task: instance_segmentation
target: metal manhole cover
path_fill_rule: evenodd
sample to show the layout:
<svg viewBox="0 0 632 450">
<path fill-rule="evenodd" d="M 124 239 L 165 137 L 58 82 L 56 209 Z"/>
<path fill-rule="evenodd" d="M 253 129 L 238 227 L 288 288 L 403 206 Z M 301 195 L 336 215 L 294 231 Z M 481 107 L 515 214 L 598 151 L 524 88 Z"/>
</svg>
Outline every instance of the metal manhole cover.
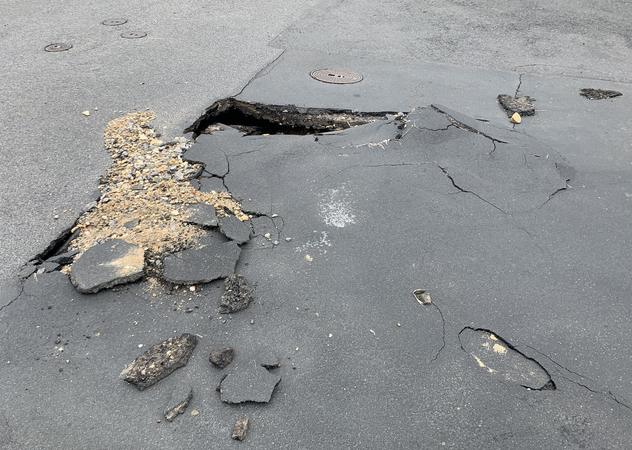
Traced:
<svg viewBox="0 0 632 450">
<path fill-rule="evenodd" d="M 321 69 L 310 72 L 310 76 L 315 79 L 322 82 L 336 84 L 353 84 L 362 81 L 363 77 L 361 74 L 347 69 Z"/>
<path fill-rule="evenodd" d="M 147 36 L 146 32 L 131 31 L 129 32 L 125 32 L 120 35 L 122 38 L 129 39 L 134 39 L 143 38 Z"/>
<path fill-rule="evenodd" d="M 66 51 L 72 48 L 72 44 L 62 43 L 54 43 L 47 45 L 44 49 L 45 51 L 50 52 L 59 52 Z"/>
<path fill-rule="evenodd" d="M 107 19 L 102 21 L 101 24 L 107 26 L 117 26 L 125 24 L 128 20 L 124 18 L 113 18 L 111 19 Z"/>
</svg>

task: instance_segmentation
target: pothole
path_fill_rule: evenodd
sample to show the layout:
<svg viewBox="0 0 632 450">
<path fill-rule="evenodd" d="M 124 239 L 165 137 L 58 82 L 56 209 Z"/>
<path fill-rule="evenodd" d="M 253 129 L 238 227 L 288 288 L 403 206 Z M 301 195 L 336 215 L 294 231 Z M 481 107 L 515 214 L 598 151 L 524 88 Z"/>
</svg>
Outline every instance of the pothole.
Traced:
<svg viewBox="0 0 632 450">
<path fill-rule="evenodd" d="M 555 390 L 556 386 L 548 372 L 538 361 L 523 354 L 508 342 L 493 332 L 489 330 L 466 327 L 462 329 L 458 336 L 461 348 L 471 356 L 476 365 L 490 375 L 532 390 Z"/>
<path fill-rule="evenodd" d="M 222 124 L 236 128 L 250 135 L 271 134 L 288 134 L 303 135 L 343 130 L 354 126 L 366 124 L 378 120 L 385 120 L 396 112 L 361 112 L 343 109 L 307 108 L 290 105 L 273 105 L 247 102 L 231 98 L 227 98 L 214 103 L 184 132 L 193 132 L 194 138 L 201 134 L 214 132 L 216 124 Z"/>
</svg>

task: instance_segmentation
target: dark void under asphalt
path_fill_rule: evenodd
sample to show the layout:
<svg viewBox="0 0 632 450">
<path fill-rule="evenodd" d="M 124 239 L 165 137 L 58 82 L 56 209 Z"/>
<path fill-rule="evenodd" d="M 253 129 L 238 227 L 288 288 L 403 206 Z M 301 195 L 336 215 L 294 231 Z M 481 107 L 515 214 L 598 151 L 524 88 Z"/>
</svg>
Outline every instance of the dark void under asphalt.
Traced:
<svg viewBox="0 0 632 450">
<path fill-rule="evenodd" d="M 245 135 L 234 128 L 199 137 L 185 157 L 204 163 L 207 177 L 199 182 L 203 189 L 222 184 L 259 216 L 253 219 L 254 236 L 243 248 L 236 270 L 256 285 L 255 300 L 246 310 L 230 316 L 217 314 L 222 283 L 213 282 L 196 291 L 154 295 L 144 281 L 91 295 L 79 295 L 62 272 L 32 275 L 25 283 L 22 294 L 0 312 L 6 330 L 0 336 L 2 364 L 0 443 L 8 448 L 355 448 L 586 448 L 626 447 L 632 438 L 632 391 L 627 377 L 632 370 L 629 296 L 630 213 L 619 184 L 590 183 L 591 174 L 577 172 L 559 152 L 528 135 L 483 123 L 438 105 L 417 108 L 403 118 L 381 120 L 342 131 L 318 135 Z M 210 344 L 234 346 L 238 365 L 257 360 L 262 352 L 273 351 L 281 358 L 280 381 L 269 404 L 226 405 L 215 390 L 224 374 L 207 363 Z M 121 369 L 148 346 L 184 332 L 198 335 L 198 345 L 188 365 L 141 393 L 118 378 Z M 188 411 L 171 423 L 157 422 L 180 384 L 192 385 L 194 394 Z M 253 425 L 245 442 L 230 441 L 231 426 L 242 414 L 249 416 Z M 425 288 L 432 296 L 432 304 L 419 303 L 411 291 Z"/>
</svg>

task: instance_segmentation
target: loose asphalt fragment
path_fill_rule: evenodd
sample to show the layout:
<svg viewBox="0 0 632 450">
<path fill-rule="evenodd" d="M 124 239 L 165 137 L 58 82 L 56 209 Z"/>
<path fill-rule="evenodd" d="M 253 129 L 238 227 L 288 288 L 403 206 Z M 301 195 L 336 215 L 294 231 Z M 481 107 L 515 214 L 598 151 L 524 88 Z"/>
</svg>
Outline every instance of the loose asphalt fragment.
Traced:
<svg viewBox="0 0 632 450">
<path fill-rule="evenodd" d="M 135 281 L 141 278 L 144 272 L 144 250 L 140 247 L 115 238 L 90 247 L 74 262 L 70 275 L 71 282 L 80 293 L 95 293 L 101 290 L 117 285 Z"/>
<path fill-rule="evenodd" d="M 223 369 L 229 365 L 230 365 L 233 360 L 234 356 L 234 349 L 229 347 L 222 347 L 220 348 L 216 348 L 211 350 L 209 354 L 209 362 L 219 369 Z"/>
<path fill-rule="evenodd" d="M 588 88 L 584 88 L 580 90 L 580 95 L 590 100 L 599 100 L 618 97 L 623 95 L 620 91 L 608 90 Z"/>
<path fill-rule="evenodd" d="M 218 220 L 215 208 L 211 205 L 203 203 L 193 205 L 188 207 L 185 212 L 188 216 L 186 222 L 206 228 L 216 227 L 218 224 Z"/>
<path fill-rule="evenodd" d="M 225 289 L 220 301 L 219 308 L 219 312 L 224 314 L 234 313 L 246 309 L 252 301 L 254 290 L 250 285 L 246 278 L 238 274 L 234 274 L 226 278 L 224 283 Z"/>
<path fill-rule="evenodd" d="M 502 108 L 507 112 L 508 116 L 512 116 L 515 112 L 523 116 L 531 116 L 535 114 L 535 107 L 534 105 L 535 99 L 529 96 L 513 96 L 504 94 L 500 94 L 497 98 Z"/>
<path fill-rule="evenodd" d="M 197 343 L 197 336 L 186 333 L 178 337 L 172 337 L 153 346 L 133 361 L 122 371 L 120 375 L 123 380 L 134 385 L 141 391 L 151 386 L 169 375 L 177 369 L 186 365 L 194 350 Z"/>
<path fill-rule="evenodd" d="M 266 403 L 270 401 L 276 387 L 282 379 L 279 375 L 271 373 L 265 368 L 253 360 L 244 368 L 238 367 L 221 380 L 219 387 L 220 397 L 224 403 L 235 404 L 250 402 L 261 403 Z"/>
<path fill-rule="evenodd" d="M 164 415 L 165 419 L 169 422 L 171 422 L 179 415 L 183 414 L 186 410 L 193 396 L 193 389 L 187 385 L 183 387 L 179 385 L 176 389 L 172 395 L 172 401 L 178 401 L 175 405 L 170 406 L 165 410 Z"/>
<path fill-rule="evenodd" d="M 274 369 L 280 367 L 280 359 L 276 353 L 266 348 L 262 348 L 264 349 L 260 349 L 255 359 L 258 364 L 267 369 Z"/>
<path fill-rule="evenodd" d="M 430 293 L 425 290 L 421 289 L 414 289 L 413 294 L 418 303 L 423 305 L 427 305 L 432 303 L 432 299 Z"/>
<path fill-rule="evenodd" d="M 210 232 L 200 240 L 194 247 L 175 253 L 164 258 L 162 278 L 169 283 L 188 285 L 206 283 L 232 275 L 241 252 L 239 246 L 234 241 L 226 241 L 224 237 L 215 232 Z"/>
<path fill-rule="evenodd" d="M 252 230 L 248 221 L 242 221 L 232 215 L 227 215 L 220 218 L 219 223 L 220 230 L 226 237 L 239 244 L 242 244 L 250 240 Z"/>
<path fill-rule="evenodd" d="M 556 386 L 549 373 L 538 361 L 523 354 L 508 342 L 489 330 L 466 327 L 461 330 L 458 336 L 461 348 L 471 356 L 478 366 L 489 374 L 532 390 L 555 390 Z"/>
<path fill-rule="evenodd" d="M 249 418 L 245 416 L 239 418 L 235 423 L 231 434 L 231 438 L 235 440 L 243 441 L 246 437 L 249 426 Z"/>
</svg>

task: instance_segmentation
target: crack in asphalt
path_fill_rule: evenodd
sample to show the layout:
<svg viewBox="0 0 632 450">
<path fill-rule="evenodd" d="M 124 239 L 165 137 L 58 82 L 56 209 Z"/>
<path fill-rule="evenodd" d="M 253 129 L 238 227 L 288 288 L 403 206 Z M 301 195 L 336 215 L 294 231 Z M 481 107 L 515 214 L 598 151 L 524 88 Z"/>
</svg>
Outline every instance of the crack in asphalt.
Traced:
<svg viewBox="0 0 632 450">
<path fill-rule="evenodd" d="M 524 74 L 525 73 L 520 73 L 519 76 L 519 82 L 517 87 L 515 91 L 514 97 L 518 97 L 519 92 L 522 84 L 522 78 Z"/>
<path fill-rule="evenodd" d="M 8 302 L 2 306 L 0 308 L 0 312 L 1 312 L 6 308 L 8 307 L 21 297 L 24 292 L 24 283 L 20 281 L 20 286 L 18 294 Z"/>
<path fill-rule="evenodd" d="M 559 375 L 566 380 L 587 390 L 593 393 L 606 396 L 618 404 L 631 411 L 632 411 L 632 407 L 618 398 L 611 390 L 607 389 L 604 391 L 595 389 L 585 384 L 579 382 L 561 374 Z M 595 383 L 593 379 L 570 369 L 556 361 L 549 355 L 527 344 L 521 344 L 546 358 L 558 367 L 567 372 L 589 381 Z"/>
<path fill-rule="evenodd" d="M 452 175 L 450 175 L 447 169 L 437 164 L 437 166 L 451 182 L 453 186 L 461 192 L 466 193 L 473 195 L 482 201 L 488 204 L 504 214 L 507 215 L 508 213 L 501 208 L 486 199 L 478 194 L 472 191 L 463 188 L 458 185 L 455 181 Z"/>
<path fill-rule="evenodd" d="M 433 104 L 431 107 L 436 111 L 446 116 L 451 123 L 458 128 L 483 136 L 488 139 L 489 139 L 493 142 L 503 143 L 507 143 L 507 142 L 493 137 L 462 122 L 461 122 L 449 114 Z"/>
<path fill-rule="evenodd" d="M 440 308 L 436 303 L 432 302 L 431 305 L 434 306 L 439 313 L 442 323 L 442 344 L 441 346 L 432 359 L 432 361 L 436 361 L 438 358 L 440 354 L 446 346 L 446 322 L 443 314 Z"/>
</svg>

